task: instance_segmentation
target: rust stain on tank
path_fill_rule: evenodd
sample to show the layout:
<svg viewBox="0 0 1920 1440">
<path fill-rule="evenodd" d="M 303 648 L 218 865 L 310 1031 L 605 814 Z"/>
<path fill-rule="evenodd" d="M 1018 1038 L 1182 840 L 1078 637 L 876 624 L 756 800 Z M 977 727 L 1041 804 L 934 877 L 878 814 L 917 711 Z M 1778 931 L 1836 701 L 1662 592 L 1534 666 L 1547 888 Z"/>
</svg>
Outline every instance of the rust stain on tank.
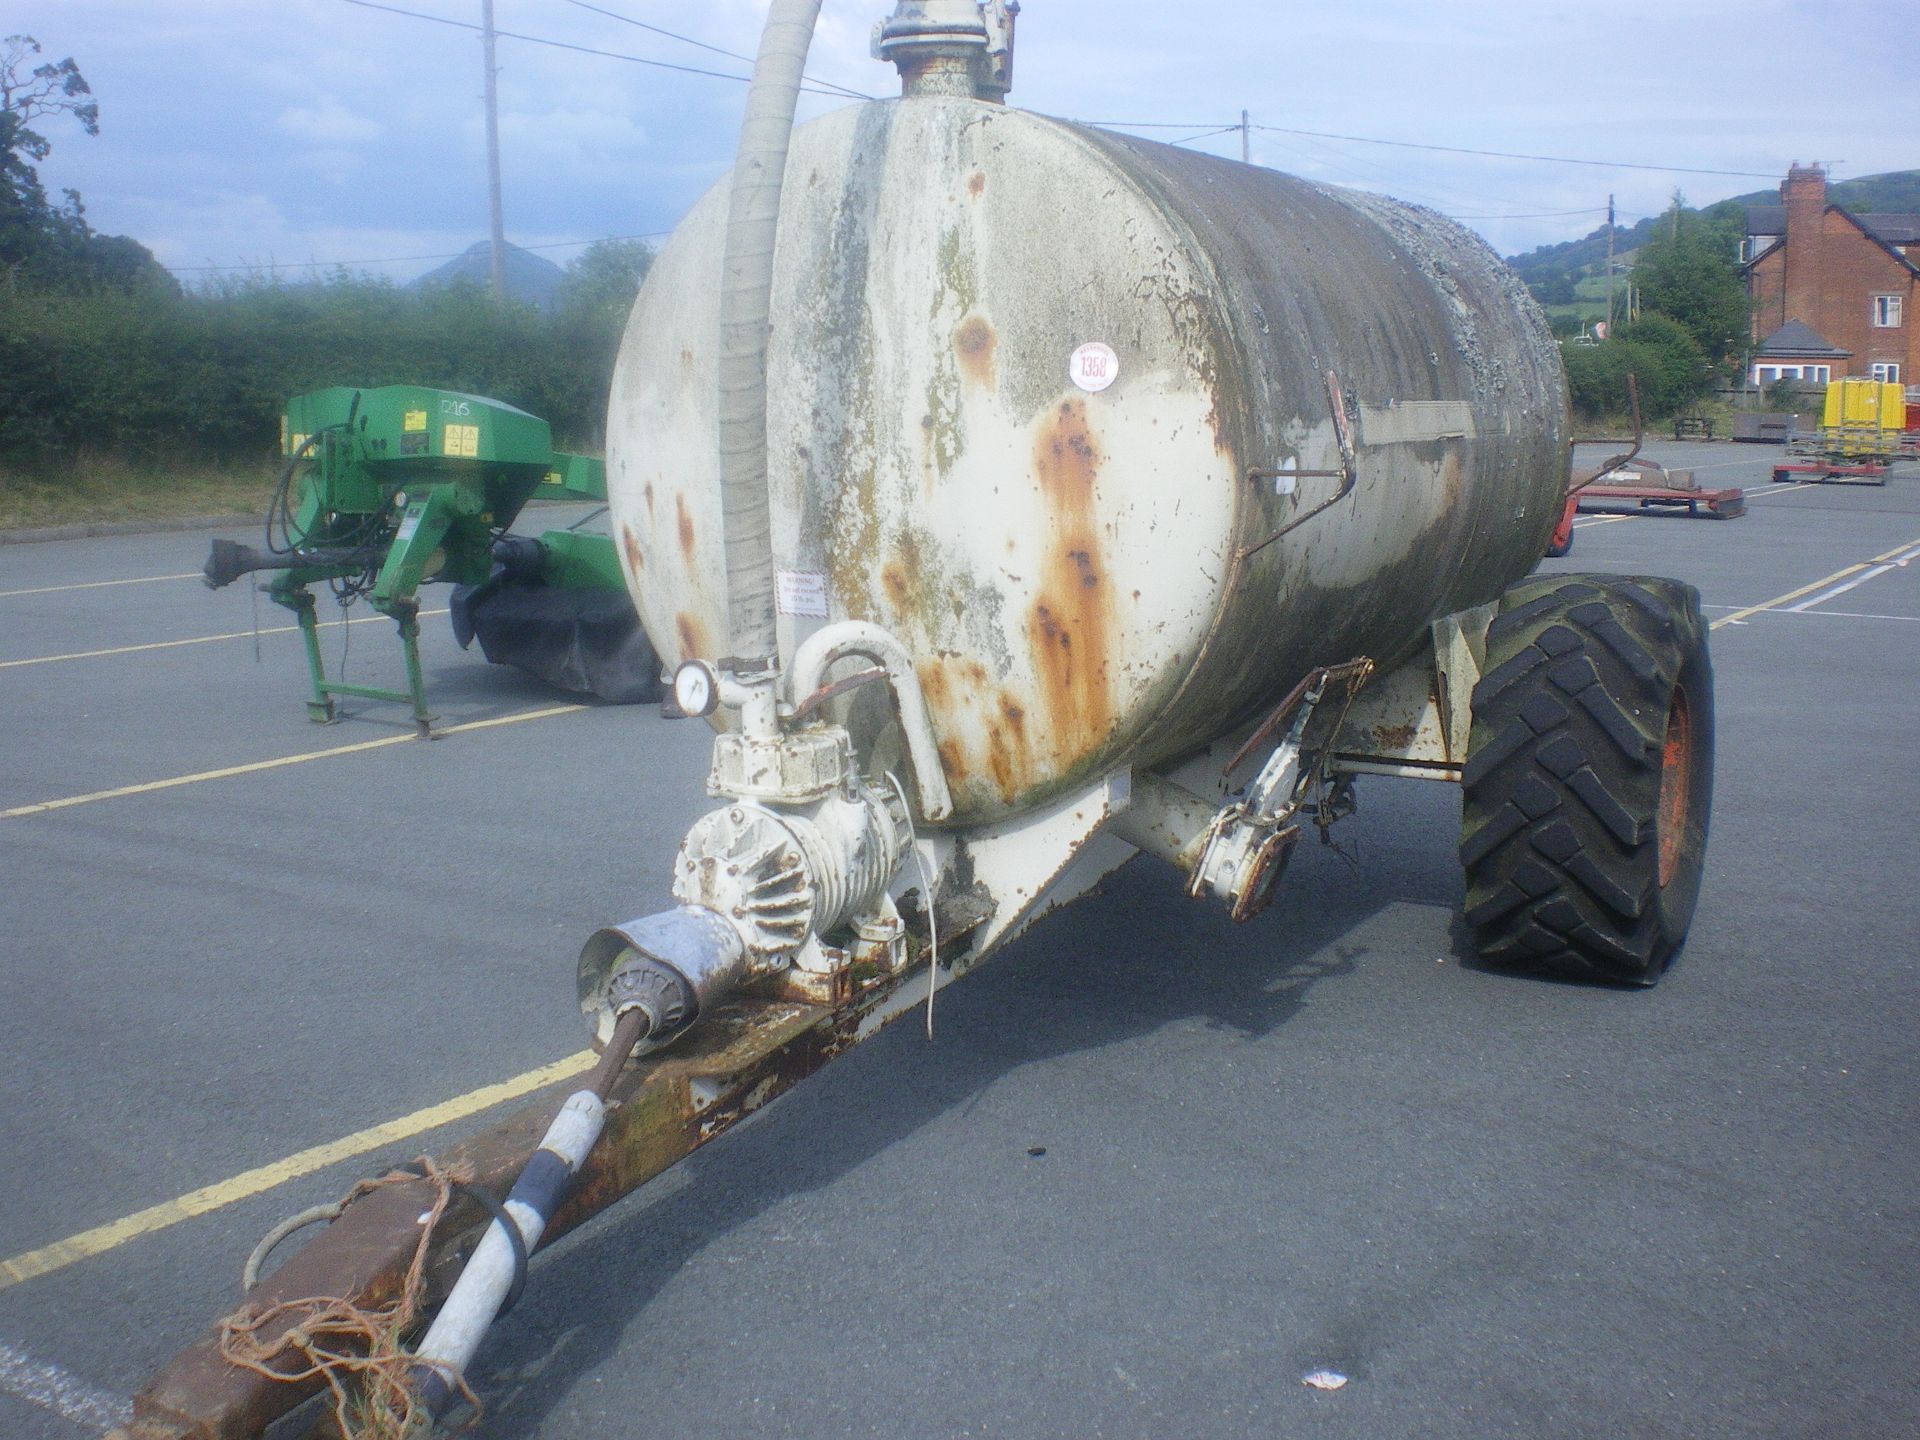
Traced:
<svg viewBox="0 0 1920 1440">
<path fill-rule="evenodd" d="M 647 508 L 649 519 L 653 519 L 654 511 L 654 492 L 652 483 L 648 481 L 643 488 L 643 497 Z"/>
<path fill-rule="evenodd" d="M 1032 760 L 1026 729 L 1026 710 L 1011 695 L 1003 691 L 997 698 L 997 713 L 990 720 L 988 728 L 989 740 L 988 770 L 1003 800 L 1012 801 L 1019 792 L 1031 784 Z"/>
<path fill-rule="evenodd" d="M 679 612 L 676 616 L 676 630 L 681 649 L 681 660 L 686 660 L 710 655 L 702 627 L 696 618 L 685 612 Z"/>
<path fill-rule="evenodd" d="M 1417 725 L 1413 723 L 1396 725 L 1373 726 L 1372 735 L 1379 749 L 1384 752 L 1404 752 L 1411 747 L 1417 732 Z"/>
<path fill-rule="evenodd" d="M 684 494 L 676 494 L 677 530 L 680 549 L 689 566 L 693 566 L 694 556 L 695 536 L 692 521 L 686 505 Z"/>
<path fill-rule="evenodd" d="M 1048 508 L 1050 539 L 1040 592 L 1029 611 L 1027 629 L 1046 723 L 1043 729 L 1056 764 L 1069 765 L 1104 743 L 1113 726 L 1109 652 L 1113 617 L 1107 597 L 1094 505 L 1100 463 L 1103 458 L 1089 426 L 1085 399 L 1077 397 L 1063 401 L 1045 417 L 1034 444 L 1034 472 Z"/>
<path fill-rule="evenodd" d="M 643 554 L 636 534 L 630 524 L 622 524 L 621 529 L 621 540 L 622 548 L 628 563 L 629 571 L 637 576 L 643 569 Z"/>
<path fill-rule="evenodd" d="M 930 708 L 937 711 L 946 709 L 952 698 L 945 666 L 942 662 L 932 661 L 919 664 L 916 669 L 921 688 Z"/>
<path fill-rule="evenodd" d="M 883 588 L 896 614 L 905 611 L 910 597 L 910 587 L 905 574 L 898 563 L 889 563 L 883 567 L 881 576 Z"/>
<path fill-rule="evenodd" d="M 945 776 L 951 785 L 961 784 L 970 778 L 963 749 L 956 740 L 948 739 L 939 742 L 937 750 Z"/>
<path fill-rule="evenodd" d="M 997 334 L 984 316 L 976 313 L 967 317 L 956 329 L 953 346 L 960 370 L 966 380 L 985 389 L 994 385 Z"/>
<path fill-rule="evenodd" d="M 987 181 L 984 171 L 976 170 L 971 174 L 967 183 L 967 188 L 970 195 L 974 197 L 980 196 L 984 191 Z"/>
</svg>

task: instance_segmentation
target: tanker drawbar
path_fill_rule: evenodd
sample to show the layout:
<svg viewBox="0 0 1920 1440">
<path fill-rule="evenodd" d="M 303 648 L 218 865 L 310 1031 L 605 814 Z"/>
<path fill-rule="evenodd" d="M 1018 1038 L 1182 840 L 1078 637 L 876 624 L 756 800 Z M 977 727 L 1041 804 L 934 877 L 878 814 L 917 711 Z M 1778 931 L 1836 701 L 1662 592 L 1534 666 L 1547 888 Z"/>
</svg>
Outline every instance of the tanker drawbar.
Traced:
<svg viewBox="0 0 1920 1440">
<path fill-rule="evenodd" d="M 427 1166 L 356 1192 L 323 1232 L 139 1395 L 134 1433 L 146 1440 L 250 1436 L 320 1389 L 373 1389 L 394 1426 L 427 1425 L 462 1392 L 488 1392 L 481 1336 L 528 1275 L 529 1253 L 693 1151 L 892 1019 L 917 1010 L 1044 914 L 1143 851 L 1174 868 L 1168 881 L 1246 921 L 1268 905 L 1305 835 L 1326 840 L 1377 776 L 1459 784 L 1467 922 L 1487 964 L 1651 985 L 1685 938 L 1701 883 L 1711 796 L 1714 695 L 1698 594 L 1671 579 L 1533 573 L 1564 510 L 1569 478 L 1567 395 L 1555 345 L 1526 291 L 1476 236 L 1427 210 L 1008 108 L 1016 4 L 904 0 L 875 34 L 905 93 L 791 125 L 818 0 L 773 0 L 733 175 L 696 204 L 655 260 L 624 336 L 610 396 L 606 485 L 619 577 L 672 671 L 667 711 L 714 727 L 707 811 L 680 843 L 669 893 L 591 934 L 575 965 L 576 999 L 602 1064 L 588 1086 L 551 1096 Z M 378 1320 L 350 1344 L 319 1349 L 309 1319 L 343 1303 Z M 350 566 L 366 536 L 319 536 Z"/>
</svg>

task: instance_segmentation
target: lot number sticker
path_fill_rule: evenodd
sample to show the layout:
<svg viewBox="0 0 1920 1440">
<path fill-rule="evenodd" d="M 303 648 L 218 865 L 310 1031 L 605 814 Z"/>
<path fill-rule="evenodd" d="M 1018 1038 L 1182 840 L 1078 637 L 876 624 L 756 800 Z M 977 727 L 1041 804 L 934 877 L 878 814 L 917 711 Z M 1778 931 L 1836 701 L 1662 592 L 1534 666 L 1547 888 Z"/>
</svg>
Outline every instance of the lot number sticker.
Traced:
<svg viewBox="0 0 1920 1440">
<path fill-rule="evenodd" d="M 1118 356 L 1110 346 L 1101 342 L 1088 342 L 1075 349 L 1070 359 L 1070 378 L 1077 387 L 1088 392 L 1101 392 L 1117 380 L 1119 365 Z"/>
</svg>

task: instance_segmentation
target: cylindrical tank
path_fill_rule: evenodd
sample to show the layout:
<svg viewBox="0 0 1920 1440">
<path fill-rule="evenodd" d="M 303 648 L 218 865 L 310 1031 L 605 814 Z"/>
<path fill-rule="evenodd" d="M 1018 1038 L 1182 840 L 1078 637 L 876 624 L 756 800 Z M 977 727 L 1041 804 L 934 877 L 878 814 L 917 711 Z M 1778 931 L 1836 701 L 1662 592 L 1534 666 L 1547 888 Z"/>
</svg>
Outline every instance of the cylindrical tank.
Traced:
<svg viewBox="0 0 1920 1440">
<path fill-rule="evenodd" d="M 798 129 L 788 161 L 774 281 L 768 420 L 774 546 L 791 626 L 854 618 L 886 626 L 914 655 L 961 825 L 1011 814 L 1120 764 L 1152 765 L 1215 739 L 1317 666 L 1366 654 L 1385 666 L 1415 652 L 1434 618 L 1489 600 L 1538 562 L 1561 507 L 1565 473 L 1566 390 L 1553 341 L 1522 286 L 1475 236 L 1424 209 L 977 101 L 927 97 L 849 107 Z M 726 200 L 724 183 L 699 202 L 660 252 L 634 309 L 614 375 L 608 433 L 608 489 L 626 577 L 648 632 L 669 660 L 720 655 L 728 632 L 715 432 L 718 301 Z M 885 697 L 861 691 L 850 724 L 887 759 Z M 1341 487 L 1343 430 L 1353 445 L 1352 492 L 1308 517 Z"/>
</svg>

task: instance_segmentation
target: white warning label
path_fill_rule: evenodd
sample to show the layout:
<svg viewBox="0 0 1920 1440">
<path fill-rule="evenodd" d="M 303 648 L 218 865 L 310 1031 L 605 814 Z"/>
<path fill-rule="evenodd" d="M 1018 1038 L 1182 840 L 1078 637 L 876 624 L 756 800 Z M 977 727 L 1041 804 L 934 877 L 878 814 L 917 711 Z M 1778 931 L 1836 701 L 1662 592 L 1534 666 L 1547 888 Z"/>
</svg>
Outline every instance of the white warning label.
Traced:
<svg viewBox="0 0 1920 1440">
<path fill-rule="evenodd" d="M 776 572 L 776 601 L 779 614 L 808 618 L 828 618 L 827 581 L 824 572 L 795 571 L 781 570 Z"/>
</svg>

